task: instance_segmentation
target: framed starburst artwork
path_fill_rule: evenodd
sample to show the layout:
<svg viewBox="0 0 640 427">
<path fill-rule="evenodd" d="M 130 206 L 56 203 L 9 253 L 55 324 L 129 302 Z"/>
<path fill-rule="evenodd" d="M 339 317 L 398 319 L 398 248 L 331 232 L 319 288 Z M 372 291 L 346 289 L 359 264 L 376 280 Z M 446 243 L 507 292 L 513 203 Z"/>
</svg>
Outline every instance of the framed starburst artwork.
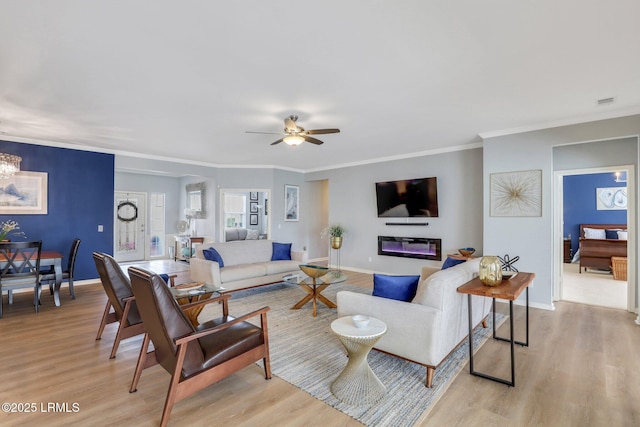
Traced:
<svg viewBox="0 0 640 427">
<path fill-rule="evenodd" d="M 500 173 L 494 173 L 490 175 L 490 215 L 496 217 L 538 217 L 542 216 L 542 170 L 530 170 L 528 171 L 523 171 Z"/>
</svg>

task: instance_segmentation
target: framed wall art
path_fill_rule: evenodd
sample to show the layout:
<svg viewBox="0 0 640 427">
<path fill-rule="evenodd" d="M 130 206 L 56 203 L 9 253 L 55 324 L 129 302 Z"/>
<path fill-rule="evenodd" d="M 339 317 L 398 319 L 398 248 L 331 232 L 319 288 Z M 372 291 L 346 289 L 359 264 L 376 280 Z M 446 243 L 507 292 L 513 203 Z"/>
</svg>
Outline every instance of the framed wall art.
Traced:
<svg viewBox="0 0 640 427">
<path fill-rule="evenodd" d="M 285 216 L 284 221 L 299 221 L 299 207 L 300 203 L 299 196 L 299 186 L 289 185 L 285 185 L 285 210 L 284 208 Z"/>
<path fill-rule="evenodd" d="M 250 225 L 258 225 L 258 215 L 256 214 L 250 214 Z"/>
<path fill-rule="evenodd" d="M 627 187 L 609 187 L 607 188 L 596 188 L 596 210 L 627 210 Z"/>
<path fill-rule="evenodd" d="M 12 215 L 23 214 L 48 214 L 48 174 L 43 172 L 18 172 L 12 177 L 4 180 L 0 180 L 0 214 L 8 214 Z"/>
<path fill-rule="evenodd" d="M 490 216 L 495 217 L 542 217 L 542 170 L 530 170 L 528 171 L 523 171 L 500 173 L 494 173 L 490 175 Z"/>
</svg>

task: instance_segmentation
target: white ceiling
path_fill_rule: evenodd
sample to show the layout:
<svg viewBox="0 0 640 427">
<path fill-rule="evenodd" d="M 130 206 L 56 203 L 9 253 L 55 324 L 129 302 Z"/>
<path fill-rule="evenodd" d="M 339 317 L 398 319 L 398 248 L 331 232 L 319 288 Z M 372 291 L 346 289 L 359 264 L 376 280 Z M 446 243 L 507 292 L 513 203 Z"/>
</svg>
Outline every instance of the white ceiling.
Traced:
<svg viewBox="0 0 640 427">
<path fill-rule="evenodd" d="M 640 0 L 526 0 L 376 1 L 368 0 L 299 2 L 276 0 L 216 1 L 172 0 L 49 1 L 0 0 L 0 128 L 2 140 L 43 141 L 48 145 L 91 147 L 99 151 L 139 154 L 218 165 L 266 165 L 307 170 L 480 143 L 480 134 L 577 122 L 640 113 Z M 307 129 L 339 127 L 340 134 L 318 135 L 325 145 L 271 146 L 277 135 L 246 134 L 246 130 L 278 132 L 284 128 L 283 119 L 292 113 L 300 116 L 298 123 Z M 597 106 L 596 99 L 615 96 L 613 105 Z"/>
</svg>

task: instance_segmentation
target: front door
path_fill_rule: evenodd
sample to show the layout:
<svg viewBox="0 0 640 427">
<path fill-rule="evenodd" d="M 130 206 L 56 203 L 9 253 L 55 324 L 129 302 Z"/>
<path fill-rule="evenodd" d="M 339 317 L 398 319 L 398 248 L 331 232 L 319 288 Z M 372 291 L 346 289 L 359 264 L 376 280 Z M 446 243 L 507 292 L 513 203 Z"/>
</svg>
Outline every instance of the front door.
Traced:
<svg viewBox="0 0 640 427">
<path fill-rule="evenodd" d="M 119 192 L 115 192 L 115 206 L 116 210 L 115 214 L 114 241 L 114 258 L 119 262 L 145 260 L 145 253 L 146 209 L 146 193 Z"/>
</svg>

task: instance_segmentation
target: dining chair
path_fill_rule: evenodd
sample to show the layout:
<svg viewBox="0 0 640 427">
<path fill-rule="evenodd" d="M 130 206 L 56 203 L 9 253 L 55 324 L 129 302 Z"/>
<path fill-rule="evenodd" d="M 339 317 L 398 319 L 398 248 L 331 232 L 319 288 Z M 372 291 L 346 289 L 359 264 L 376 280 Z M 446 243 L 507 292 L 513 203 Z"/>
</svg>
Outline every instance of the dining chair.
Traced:
<svg viewBox="0 0 640 427">
<path fill-rule="evenodd" d="M 72 243 L 69 255 L 67 269 L 63 270 L 62 275 L 62 281 L 67 280 L 69 285 L 69 289 L 72 299 L 75 299 L 75 295 L 73 285 L 75 264 L 81 240 L 77 237 Z M 53 294 L 53 287 L 55 283 L 55 274 L 52 269 L 43 273 L 40 278 L 41 283 L 48 283 L 50 294 Z"/>
<path fill-rule="evenodd" d="M 12 291 L 16 289 L 33 287 L 34 291 L 34 302 L 35 312 L 39 313 L 39 302 L 40 286 L 39 273 L 42 241 L 34 241 L 30 242 L 0 242 L 0 298 L 5 290 L 9 292 L 8 301 L 12 305 Z M 3 315 L 2 309 L 3 302 L 0 300 L 0 320 Z"/>
<path fill-rule="evenodd" d="M 107 254 L 94 251 L 93 255 L 94 261 L 105 292 L 108 298 L 96 339 L 100 340 L 104 329 L 107 324 L 118 322 L 119 324 L 110 356 L 111 359 L 115 358 L 120 341 L 131 337 L 139 335 L 145 332 L 145 328 L 137 308 L 131 285 L 129 280 L 116 261 L 113 257 Z"/>
<path fill-rule="evenodd" d="M 180 306 L 164 281 L 159 275 L 137 267 L 130 267 L 128 271 L 139 312 L 146 327 L 146 331 L 131 387 L 129 392 L 135 392 L 142 370 L 159 363 L 171 376 L 160 425 L 164 427 L 168 422 L 173 404 L 201 390 L 262 359 L 266 379 L 271 379 L 268 338 L 267 317 L 267 306 L 236 318 L 229 315 L 227 302 L 231 295 L 226 295 L 201 301 L 185 306 Z M 223 302 L 223 316 L 194 327 L 184 314 L 182 309 L 203 303 Z M 260 316 L 260 326 L 255 326 L 245 320 Z M 154 350 L 148 353 L 149 341 L 153 343 Z"/>
</svg>

